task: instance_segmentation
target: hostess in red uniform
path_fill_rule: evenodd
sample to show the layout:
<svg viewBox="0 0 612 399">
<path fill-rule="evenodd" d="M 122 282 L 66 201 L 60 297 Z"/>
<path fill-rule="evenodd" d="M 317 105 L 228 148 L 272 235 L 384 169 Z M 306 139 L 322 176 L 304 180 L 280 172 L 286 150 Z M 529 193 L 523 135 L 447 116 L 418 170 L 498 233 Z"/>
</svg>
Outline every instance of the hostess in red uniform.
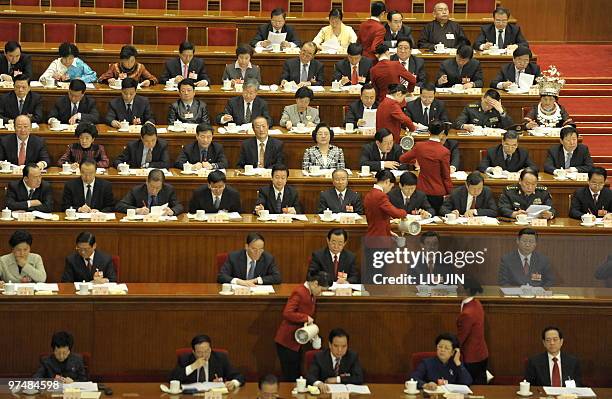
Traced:
<svg viewBox="0 0 612 399">
<path fill-rule="evenodd" d="M 385 16 L 386 10 L 385 3 L 381 1 L 376 1 L 371 4 L 371 17 L 367 20 L 361 23 L 358 30 L 357 38 L 357 42 L 361 44 L 363 48 L 363 55 L 371 59 L 375 60 L 375 50 L 378 45 L 383 43 L 386 31 L 384 26 L 381 21 Z"/>
<path fill-rule="evenodd" d="M 394 187 L 395 178 L 392 172 L 388 170 L 383 170 L 376 173 L 376 178 L 377 182 L 371 191 L 366 194 L 364 201 L 365 212 L 368 224 L 366 236 L 371 237 L 385 237 L 392 236 L 390 226 L 390 218 L 403 218 L 407 216 L 407 212 L 392 205 L 386 194 Z"/>
<path fill-rule="evenodd" d="M 416 82 L 416 77 L 410 72 L 403 67 L 399 61 L 391 61 L 388 47 L 382 43 L 376 48 L 376 52 L 379 61 L 370 70 L 370 79 L 372 84 L 375 88 L 377 93 L 377 99 L 379 103 L 384 99 L 387 94 L 389 86 L 393 84 L 407 84 L 408 92 L 413 92 Z"/>
<path fill-rule="evenodd" d="M 484 322 L 484 310 L 480 301 L 472 296 L 479 292 L 482 292 L 482 288 L 479 283 L 471 283 L 469 277 L 465 283 L 465 287 L 469 292 L 470 296 L 464 299 L 461 306 L 461 311 L 457 319 L 457 334 L 460 346 L 462 357 L 466 367 L 474 379 L 474 383 L 479 385 L 486 384 L 486 372 L 489 353 L 485 339 Z"/>
<path fill-rule="evenodd" d="M 405 114 L 402 109 L 401 104 L 405 102 L 407 91 L 406 87 L 400 84 L 391 85 L 389 93 L 381 102 L 377 111 L 376 118 L 376 129 L 379 130 L 386 127 L 393 135 L 395 144 L 398 144 L 400 140 L 401 129 L 407 129 L 414 132 L 415 127 L 410 117 Z"/>
</svg>

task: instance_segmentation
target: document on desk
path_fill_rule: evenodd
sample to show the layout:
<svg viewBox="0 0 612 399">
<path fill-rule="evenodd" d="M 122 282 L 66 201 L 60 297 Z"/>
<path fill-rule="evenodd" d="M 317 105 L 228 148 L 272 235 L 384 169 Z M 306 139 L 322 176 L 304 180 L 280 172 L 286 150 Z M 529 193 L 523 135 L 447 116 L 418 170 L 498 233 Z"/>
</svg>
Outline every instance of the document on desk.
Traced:
<svg viewBox="0 0 612 399">
<path fill-rule="evenodd" d="M 338 393 L 349 392 L 346 385 L 342 384 L 327 384 L 328 390 L 330 394 L 334 393 Z"/>
<path fill-rule="evenodd" d="M 344 284 L 338 284 L 337 282 L 333 282 L 332 286 L 329 289 L 333 291 L 339 288 L 350 288 L 355 291 L 362 291 L 363 289 L 363 285 L 361 284 L 348 284 L 350 283 Z"/>
<path fill-rule="evenodd" d="M 48 213 L 37 211 L 33 211 L 32 214 L 37 218 L 38 218 L 46 220 L 51 220 L 53 219 L 53 215 L 52 213 Z"/>
<path fill-rule="evenodd" d="M 267 38 L 271 43 L 272 44 L 280 44 L 284 41 L 286 41 L 287 32 L 281 33 L 277 33 L 270 31 L 268 34 L 268 38 Z"/>
<path fill-rule="evenodd" d="M 368 386 L 366 385 L 361 385 L 347 384 L 346 387 L 349 393 L 362 394 L 371 394 L 371 393 Z"/>
<path fill-rule="evenodd" d="M 183 384 L 182 385 L 183 390 L 189 390 L 194 389 L 198 391 L 199 392 L 203 392 L 208 391 L 214 389 L 220 389 L 225 388 L 225 386 L 223 382 L 197 382 L 199 383 Z"/>
<path fill-rule="evenodd" d="M 64 390 L 69 389 L 80 389 L 81 391 L 88 392 L 93 392 L 98 391 L 98 384 L 90 381 L 86 382 L 75 382 L 68 384 L 63 384 L 63 386 Z"/>
<path fill-rule="evenodd" d="M 272 294 L 276 293 L 272 285 L 257 285 L 255 286 L 250 288 L 251 293 L 256 294 Z"/>
<path fill-rule="evenodd" d="M 365 122 L 365 127 L 368 128 L 375 128 L 376 126 L 376 116 L 377 110 L 375 109 L 364 109 L 363 116 L 363 118 Z"/>
<path fill-rule="evenodd" d="M 550 211 L 551 207 L 547 205 L 530 205 L 526 211 L 530 217 L 536 217 L 545 211 Z"/>
<path fill-rule="evenodd" d="M 564 394 L 569 395 L 573 394 L 579 397 L 595 397 L 597 396 L 591 388 L 587 387 L 578 388 L 578 387 L 574 388 L 562 387 L 542 387 L 547 395 L 556 396 Z"/>
<path fill-rule="evenodd" d="M 473 393 L 471 389 L 466 385 L 454 384 L 447 384 L 442 386 L 444 390 L 445 390 L 452 393 L 460 393 L 465 395 Z"/>
<path fill-rule="evenodd" d="M 520 74 L 518 84 L 520 88 L 524 89 L 528 89 L 532 86 L 534 81 L 535 75 L 526 73 L 524 73 L 524 72 Z"/>
<path fill-rule="evenodd" d="M 76 216 L 79 219 L 91 219 L 92 213 L 78 212 L 77 211 Z M 115 213 L 103 213 L 105 216 L 106 220 L 114 220 L 117 218 L 116 217 Z"/>
</svg>

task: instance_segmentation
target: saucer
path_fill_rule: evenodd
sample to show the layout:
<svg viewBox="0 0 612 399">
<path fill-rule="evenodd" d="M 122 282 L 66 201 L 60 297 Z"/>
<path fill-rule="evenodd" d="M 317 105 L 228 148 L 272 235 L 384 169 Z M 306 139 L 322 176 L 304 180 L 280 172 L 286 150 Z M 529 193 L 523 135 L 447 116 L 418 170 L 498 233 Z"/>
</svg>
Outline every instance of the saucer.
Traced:
<svg viewBox="0 0 612 399">
<path fill-rule="evenodd" d="M 523 394 L 519 391 L 517 391 L 516 394 L 520 396 L 527 397 L 533 395 L 533 393 L 532 392 L 526 393 L 528 394 Z"/>
<path fill-rule="evenodd" d="M 72 172 L 64 172 L 62 171 L 58 173 L 61 175 L 71 175 L 74 173 Z"/>
<path fill-rule="evenodd" d="M 221 87 L 221 90 L 226 91 L 233 91 L 234 89 L 233 87 L 229 88 L 227 88 Z"/>
<path fill-rule="evenodd" d="M 332 222 L 334 220 L 332 216 L 332 218 L 325 218 L 323 217 L 319 219 L 324 222 Z"/>
<path fill-rule="evenodd" d="M 130 172 L 118 172 L 118 175 L 125 176 L 129 176 L 130 174 Z"/>
<path fill-rule="evenodd" d="M 11 217 L 9 218 L 0 218 L 0 220 L 5 221 L 11 221 L 14 219 Z"/>
<path fill-rule="evenodd" d="M 76 291 L 75 294 L 78 295 L 84 296 L 91 295 L 90 292 L 84 293 L 79 292 L 81 291 Z"/>
<path fill-rule="evenodd" d="M 178 88 L 174 87 L 164 87 L 164 89 L 162 90 L 167 91 L 178 91 Z"/>
<path fill-rule="evenodd" d="M 0 170 L 0 173 L 7 174 L 11 174 L 12 172 L 12 170 Z"/>
<path fill-rule="evenodd" d="M 343 90 L 339 89 L 333 89 L 333 88 L 329 90 L 332 92 L 340 92 Z"/>
<path fill-rule="evenodd" d="M 257 220 L 260 221 L 270 221 L 273 219 L 271 218 L 264 218 L 258 217 Z"/>
<path fill-rule="evenodd" d="M 2 294 L 5 295 L 10 296 L 17 295 L 17 292 L 15 291 L 12 293 L 8 293 L 5 291 L 3 291 Z"/>
<path fill-rule="evenodd" d="M 58 127 L 54 128 L 52 127 L 50 128 L 49 129 L 49 130 L 54 131 L 61 131 L 66 130 L 62 127 Z"/>
<path fill-rule="evenodd" d="M 167 393 L 173 395 L 177 395 L 182 393 L 182 390 L 175 390 L 177 391 L 168 390 Z"/>
<path fill-rule="evenodd" d="M 593 227 L 597 224 L 595 223 L 589 223 L 581 222 L 580 225 L 582 226 L 589 227 Z"/>
<path fill-rule="evenodd" d="M 458 224 L 458 221 L 454 220 L 456 221 L 446 221 L 445 224 L 454 225 Z"/>
<path fill-rule="evenodd" d="M 78 220 L 78 217 L 66 217 L 63 219 L 71 221 Z"/>
<path fill-rule="evenodd" d="M 419 390 L 413 391 L 409 391 L 406 389 L 404 389 L 403 392 L 407 394 L 414 395 L 416 395 L 420 393 L 420 391 Z"/>
<path fill-rule="evenodd" d="M 331 291 L 324 291 L 320 293 L 322 294 L 320 295 L 325 296 L 335 296 L 335 292 Z"/>
<path fill-rule="evenodd" d="M 515 224 L 518 225 L 529 225 L 529 222 L 520 222 L 516 221 Z"/>
<path fill-rule="evenodd" d="M 370 173 L 366 174 L 362 174 L 360 171 L 357 175 L 360 177 L 370 177 L 373 175 Z"/>
<path fill-rule="evenodd" d="M 192 175 L 197 174 L 197 171 L 191 170 L 193 171 L 188 172 L 183 170 L 179 172 L 182 174 L 187 175 Z"/>
<path fill-rule="evenodd" d="M 120 128 L 119 127 L 118 132 L 129 132 L 129 128 L 123 129 L 124 128 Z"/>
<path fill-rule="evenodd" d="M 258 174 L 255 172 L 249 172 L 251 173 L 246 172 L 242 172 L 243 175 L 246 176 L 255 176 Z"/>
<path fill-rule="evenodd" d="M 234 292 L 232 291 L 227 292 L 221 291 L 218 293 L 221 295 L 234 295 Z"/>
</svg>

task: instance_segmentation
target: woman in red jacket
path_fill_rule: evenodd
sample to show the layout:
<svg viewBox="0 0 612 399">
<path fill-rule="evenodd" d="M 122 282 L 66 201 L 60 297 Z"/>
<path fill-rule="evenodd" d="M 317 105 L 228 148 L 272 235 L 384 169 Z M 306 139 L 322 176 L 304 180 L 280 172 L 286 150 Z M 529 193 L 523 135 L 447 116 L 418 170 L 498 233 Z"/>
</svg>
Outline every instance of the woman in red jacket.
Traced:
<svg viewBox="0 0 612 399">
<path fill-rule="evenodd" d="M 283 319 L 277 331 L 275 338 L 277 353 L 280 361 L 284 381 L 292 382 L 299 378 L 301 374 L 300 370 L 301 364 L 301 346 L 295 339 L 294 335 L 296 330 L 304 326 L 305 323 L 310 324 L 314 323 L 314 316 L 316 305 L 316 296 L 320 295 L 322 291 L 328 288 L 328 273 L 321 271 L 309 274 L 306 281 L 303 285 L 296 288 L 291 294 L 283 310 Z"/>
<path fill-rule="evenodd" d="M 474 384 L 483 385 L 487 383 L 487 378 L 486 374 L 488 359 L 488 349 L 484 335 L 484 311 L 481 303 L 474 295 L 484 292 L 480 283 L 471 277 L 465 277 L 464 288 L 468 296 L 461 303 L 461 311 L 457 319 L 457 334 L 460 344 L 460 348 L 465 366 L 474 380 Z"/>
</svg>

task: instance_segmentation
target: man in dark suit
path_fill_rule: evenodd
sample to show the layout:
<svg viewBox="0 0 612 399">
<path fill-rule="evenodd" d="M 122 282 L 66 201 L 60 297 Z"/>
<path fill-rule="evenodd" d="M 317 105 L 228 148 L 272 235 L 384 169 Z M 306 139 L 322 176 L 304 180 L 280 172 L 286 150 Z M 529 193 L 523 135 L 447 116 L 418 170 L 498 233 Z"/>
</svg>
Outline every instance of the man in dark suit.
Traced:
<svg viewBox="0 0 612 399">
<path fill-rule="evenodd" d="M 225 262 L 218 273 L 217 282 L 221 284 L 228 283 L 250 287 L 260 285 L 281 284 L 281 274 L 279 270 L 274 257 L 264 249 L 265 243 L 264 237 L 258 233 L 249 233 L 246 238 L 244 250 L 230 252 Z"/>
<path fill-rule="evenodd" d="M 348 233 L 343 229 L 339 228 L 335 228 L 328 231 L 327 236 L 327 247 L 312 252 L 308 272 L 309 274 L 324 270 L 328 276 L 328 284 L 331 286 L 335 281 L 339 284 L 343 284 L 347 283 L 356 284 L 360 283 L 359 272 L 356 262 L 356 257 L 354 253 L 345 249 L 348 239 Z"/>
<path fill-rule="evenodd" d="M 377 109 L 378 105 L 376 92 L 374 88 L 370 83 L 366 83 L 361 88 L 361 94 L 360 99 L 350 104 L 345 116 L 345 123 L 353 123 L 354 127 L 361 127 L 365 126 L 366 122 L 363 118 L 365 108 L 366 109 Z"/>
<path fill-rule="evenodd" d="M 307 384 L 318 387 L 322 394 L 329 393 L 329 389 L 328 384 L 348 384 L 361 385 L 364 381 L 363 373 L 357 353 L 349 349 L 349 336 L 347 332 L 340 328 L 333 328 L 329 334 L 329 348 L 321 351 L 315 355 L 306 376 Z"/>
<path fill-rule="evenodd" d="M 96 239 L 94 234 L 89 232 L 81 232 L 76 239 L 76 251 L 65 258 L 65 267 L 61 279 L 62 283 L 71 282 L 91 281 L 95 284 L 113 282 L 117 281 L 116 271 L 110 255 L 97 249 Z"/>
<path fill-rule="evenodd" d="M 413 122 L 422 125 L 419 130 L 423 130 L 428 126 L 431 121 L 436 120 L 443 122 L 449 122 L 449 118 L 443 101 L 435 98 L 435 87 L 433 83 L 426 83 L 421 89 L 421 93 L 420 97 L 413 101 L 407 103 L 405 110 L 406 114 L 411 118 Z"/>
<path fill-rule="evenodd" d="M 474 44 L 475 50 L 485 50 L 490 49 L 495 44 L 499 49 L 520 46 L 528 47 L 529 45 L 527 41 L 524 37 L 519 26 L 514 24 L 509 24 L 510 14 L 510 10 L 502 7 L 497 7 L 493 12 L 494 23 L 481 26 L 479 35 Z"/>
<path fill-rule="evenodd" d="M 438 233 L 434 231 L 428 231 L 421 234 L 420 241 L 423 257 L 419 258 L 418 262 L 409 266 L 407 273 L 416 279 L 417 284 L 423 284 L 427 285 L 434 284 L 438 281 L 443 284 L 448 276 L 454 274 L 457 270 L 452 263 L 446 262 L 443 257 L 435 255 L 440 252 L 440 237 Z"/>
<path fill-rule="evenodd" d="M 458 48 L 455 58 L 445 60 L 440 65 L 439 71 L 436 76 L 436 87 L 451 87 L 456 84 L 462 84 L 464 89 L 475 87 L 479 88 L 483 87 L 483 72 L 479 61 L 473 58 L 473 49 L 467 45 L 463 45 Z"/>
<path fill-rule="evenodd" d="M 513 62 L 503 65 L 495 78 L 491 82 L 489 87 L 494 88 L 508 90 L 512 84 L 520 85 L 520 76 L 524 73 L 532 75 L 534 78 L 531 84 L 535 83 L 535 78 L 541 76 L 540 67 L 535 63 L 531 62 L 532 55 L 531 51 L 528 47 L 520 46 L 513 52 Z M 525 89 L 528 88 L 523 85 Z"/>
<path fill-rule="evenodd" d="M 6 207 L 14 211 L 18 210 L 27 211 L 53 212 L 53 195 L 51 186 L 48 182 L 42 181 L 41 171 L 39 167 L 33 164 L 26 164 L 23 170 L 23 179 L 18 181 L 11 181 L 8 185 L 6 193 Z"/>
<path fill-rule="evenodd" d="M 498 167 L 506 171 L 513 172 L 517 172 L 525 168 L 529 167 L 537 170 L 537 165 L 530 159 L 528 150 L 524 148 L 520 148 L 518 143 L 519 139 L 519 135 L 516 131 L 510 130 L 503 134 L 502 139 L 502 143 L 494 147 L 488 148 L 486 156 L 480 161 L 479 170 L 483 173 L 493 173 L 494 168 Z"/>
<path fill-rule="evenodd" d="M 141 139 L 130 142 L 113 163 L 116 169 L 120 163 L 127 163 L 132 168 L 167 168 L 171 166 L 168 152 L 168 148 L 166 140 L 157 138 L 157 129 L 152 123 L 147 123 L 141 127 Z"/>
<path fill-rule="evenodd" d="M 54 105 L 48 116 L 48 122 L 50 125 L 53 119 L 58 120 L 63 124 L 75 125 L 81 122 L 89 122 L 93 124 L 98 124 L 100 117 L 96 105 L 95 98 L 85 94 L 86 89 L 86 85 L 81 79 L 75 79 L 70 82 L 67 95 L 59 98 Z"/>
<path fill-rule="evenodd" d="M 293 82 L 299 86 L 324 86 L 324 65 L 319 61 L 314 58 L 317 50 L 316 45 L 312 42 L 305 42 L 302 46 L 298 57 L 285 60 L 280 80 L 281 87 L 283 87 L 289 82 Z"/>
<path fill-rule="evenodd" d="M 448 129 L 444 129 L 439 136 L 440 138 L 440 142 L 449 150 L 450 154 L 450 168 L 451 174 L 460 169 L 460 157 L 459 144 L 458 140 L 448 139 Z M 444 125 L 449 128 L 451 126 L 450 122 Z"/>
<path fill-rule="evenodd" d="M 228 100 L 223 112 L 217 115 L 216 122 L 221 125 L 225 125 L 232 122 L 239 126 L 248 123 L 252 123 L 257 117 L 262 116 L 266 119 L 269 126 L 273 126 L 273 120 L 269 113 L 266 100 L 256 95 L 259 85 L 256 80 L 248 80 L 244 85 L 242 95 L 233 97 Z"/>
<path fill-rule="evenodd" d="M 554 274 L 550 264 L 549 258 L 542 254 L 535 251 L 537 243 L 537 232 L 530 228 L 524 228 L 519 231 L 517 239 L 517 250 L 508 253 L 502 256 L 498 273 L 498 284 L 501 286 L 520 286 L 528 284 L 532 286 L 551 287 L 554 282 Z"/>
<path fill-rule="evenodd" d="M 63 331 L 58 331 L 53 334 L 51 341 L 52 354 L 43 358 L 39 368 L 33 376 L 33 378 L 48 379 L 56 379 L 63 383 L 83 382 L 89 380 L 82 356 L 72 352 L 74 341 L 73 337 L 70 333 Z"/>
<path fill-rule="evenodd" d="M 572 197 L 569 215 L 572 218 L 580 220 L 584 214 L 590 214 L 608 219 L 612 219 L 612 190 L 606 186 L 607 174 L 606 168 L 598 167 L 594 167 L 589 172 L 589 178 L 588 187 L 577 188 Z"/>
<path fill-rule="evenodd" d="M 416 76 L 409 71 L 397 61 L 391 61 L 388 47 L 382 43 L 376 49 L 376 54 L 378 58 L 378 62 L 371 68 L 370 72 L 371 84 L 376 88 L 378 102 L 381 103 L 386 96 L 390 85 L 399 84 L 406 86 L 409 93 L 413 92 L 416 82 Z"/>
<path fill-rule="evenodd" d="M 105 119 L 105 123 L 117 129 L 121 127 L 120 122 L 126 121 L 134 125 L 142 125 L 148 122 L 155 123 L 154 116 L 147 98 L 136 94 L 138 82 L 131 78 L 126 78 L 122 80 L 121 98 L 116 98 L 111 101 L 108 106 L 108 111 Z"/>
<path fill-rule="evenodd" d="M 391 48 L 399 47 L 399 41 L 402 36 L 414 44 L 411 27 L 403 24 L 403 16 L 398 10 L 391 10 L 386 14 L 387 22 L 384 26 L 385 28 L 384 44 Z"/>
<path fill-rule="evenodd" d="M 612 253 L 607 258 L 602 264 L 598 266 L 595 272 L 595 278 L 599 280 L 604 280 L 606 288 L 612 288 Z"/>
<path fill-rule="evenodd" d="M 363 206 L 360 194 L 348 188 L 348 174 L 346 170 L 342 169 L 336 169 L 332 174 L 332 181 L 334 188 L 320 192 L 319 203 L 316 213 L 321 214 L 327 209 L 331 210 L 334 213 L 341 213 L 345 212 L 363 214 Z"/>
<path fill-rule="evenodd" d="M 180 98 L 175 102 L 170 105 L 168 112 L 168 125 L 172 125 L 176 120 L 184 123 L 193 123 L 197 124 L 201 123 L 210 124 L 209 116 L 206 104 L 202 101 L 195 98 L 195 84 L 193 80 L 189 78 L 181 80 L 178 87 Z"/>
<path fill-rule="evenodd" d="M 213 130 L 210 125 L 201 123 L 196 128 L 196 140 L 193 142 L 183 147 L 175 163 L 176 168 L 182 169 L 184 163 L 191 163 L 194 170 L 205 169 L 226 169 L 229 165 L 228 161 L 224 153 L 224 149 L 221 143 L 213 142 Z"/>
<path fill-rule="evenodd" d="M 507 218 L 517 218 L 518 215 L 523 214 L 527 215 L 527 210 L 532 205 L 545 205 L 550 207 L 550 209 L 537 214 L 537 218 L 550 219 L 554 218 L 557 212 L 554 208 L 551 195 L 547 187 L 538 185 L 538 174 L 537 170 L 530 168 L 525 168 L 520 173 L 518 184 L 506 186 L 503 190 L 499 198 L 498 206 L 499 216 Z"/>
<path fill-rule="evenodd" d="M 440 215 L 445 215 L 449 213 L 455 213 L 458 217 L 462 215 L 466 217 L 482 216 L 497 217 L 498 212 L 494 197 L 490 189 L 484 185 L 484 180 L 478 171 L 469 174 L 466 180 L 465 185 L 455 188 L 445 200 L 440 210 Z"/>
<path fill-rule="evenodd" d="M 428 202 L 426 194 L 416 189 L 418 180 L 417 175 L 411 172 L 405 172 L 400 176 L 399 183 L 399 187 L 394 189 L 388 193 L 389 201 L 396 207 L 404 210 L 413 215 L 420 215 L 421 218 L 425 219 L 435 215 L 435 211 Z"/>
<path fill-rule="evenodd" d="M 509 129 L 514 123 L 511 117 L 506 111 L 502 105 L 500 93 L 494 89 L 489 89 L 482 95 L 480 103 L 472 103 L 465 106 L 461 113 L 454 123 L 455 129 L 466 130 L 470 132 L 476 131 L 476 126 L 495 128 Z"/>
<path fill-rule="evenodd" d="M 578 144 L 578 134 L 574 126 L 570 125 L 561 129 L 560 134 L 560 144 L 553 145 L 548 151 L 544 164 L 544 171 L 547 173 L 557 175 L 561 169 L 569 172 L 589 173 L 593 166 L 593 162 L 588 147 L 583 144 Z"/>
<path fill-rule="evenodd" d="M 14 122 L 15 130 L 15 134 L 4 135 L 0 140 L 0 158 L 16 165 L 36 164 L 41 169 L 45 169 L 51 162 L 44 139 L 31 134 L 32 125 L 30 119 L 25 115 L 18 115 Z"/>
<path fill-rule="evenodd" d="M 417 44 L 418 48 L 425 48 L 433 51 L 436 44 L 441 43 L 447 48 L 456 48 L 467 41 L 466 36 L 461 26 L 456 22 L 450 19 L 448 4 L 443 2 L 439 2 L 434 5 L 433 14 L 434 20 L 428 23 L 424 26 Z"/>
<path fill-rule="evenodd" d="M 42 100 L 40 95 L 31 91 L 28 78 L 24 73 L 14 78 L 14 87 L 13 91 L 5 93 L 0 99 L 0 116 L 3 120 L 5 125 L 11 120 L 15 120 L 18 115 L 27 115 L 33 123 L 44 123 Z"/>
<path fill-rule="evenodd" d="M 179 56 L 166 61 L 164 69 L 160 78 L 160 83 L 165 84 L 169 79 L 174 79 L 176 84 L 187 78 L 192 79 L 196 87 L 204 87 L 209 85 L 210 80 L 207 74 L 206 66 L 203 59 L 194 57 L 195 51 L 195 46 L 188 41 L 184 41 L 179 46 Z"/>
<path fill-rule="evenodd" d="M 183 207 L 177 199 L 175 190 L 171 185 L 165 183 L 165 177 L 162 171 L 158 169 L 154 169 L 149 172 L 146 183 L 136 186 L 129 192 L 118 202 L 116 207 L 118 212 L 127 213 L 127 209 L 135 209 L 137 215 L 148 215 L 152 206 L 160 206 L 164 204 L 169 204 L 162 211 L 162 215 L 167 216 L 180 215 L 183 211 Z"/>
<path fill-rule="evenodd" d="M 257 215 L 263 210 L 267 210 L 272 214 L 279 214 L 283 213 L 292 214 L 302 214 L 302 208 L 300 204 L 297 191 L 294 187 L 287 185 L 287 181 L 289 173 L 289 169 L 284 164 L 277 164 L 272 167 L 272 181 L 270 185 L 262 187 L 258 190 L 258 195 L 254 210 Z"/>
<path fill-rule="evenodd" d="M 286 33 L 286 38 L 281 44 L 281 49 L 292 47 L 299 47 L 301 43 L 293 27 L 287 24 L 286 23 L 286 13 L 284 9 L 280 8 L 276 8 L 271 11 L 271 20 L 269 23 L 260 25 L 257 30 L 256 34 L 250 42 L 251 48 L 260 47 L 267 48 L 272 44 L 268 39 L 269 32 L 280 33 Z"/>
<path fill-rule="evenodd" d="M 427 80 L 424 60 L 411 54 L 413 43 L 411 39 L 405 36 L 401 36 L 397 38 L 397 53 L 390 57 L 390 61 L 399 61 L 402 66 L 411 73 L 416 76 L 416 86 L 423 87 Z"/>
<path fill-rule="evenodd" d="M 370 74 L 369 72 L 373 62 L 369 59 L 362 56 L 363 48 L 358 43 L 350 43 L 347 49 L 347 58 L 341 60 L 335 63 L 335 67 L 332 80 L 335 81 L 339 81 L 341 85 L 351 85 L 364 84 L 370 81 Z"/>
<path fill-rule="evenodd" d="M 364 55 L 374 61 L 376 59 L 375 52 L 376 48 L 381 44 L 383 44 L 386 32 L 382 21 L 385 17 L 386 13 L 386 7 L 384 2 L 380 1 L 373 1 L 370 6 L 371 10 L 370 12 L 371 16 L 359 25 L 357 37 L 357 43 L 361 44 L 364 50 Z"/>
<path fill-rule="evenodd" d="M 400 164 L 399 159 L 403 152 L 403 151 L 399 145 L 394 143 L 394 139 L 392 133 L 386 129 L 379 129 L 374 136 L 375 141 L 364 145 L 362 148 L 360 159 L 360 166 L 369 166 L 371 171 L 379 171 L 385 169 L 398 170 L 403 170 L 408 169 L 408 165 L 404 165 Z"/>
<path fill-rule="evenodd" d="M 80 165 L 80 178 L 72 179 L 64 184 L 62 207 L 63 212 L 69 208 L 73 208 L 82 213 L 99 212 L 114 212 L 115 202 L 111 183 L 103 179 L 96 178 L 96 162 L 90 159 L 84 159 Z"/>
<path fill-rule="evenodd" d="M 271 168 L 277 164 L 283 164 L 285 158 L 283 146 L 283 141 L 268 136 L 268 121 L 265 117 L 261 116 L 253 119 L 253 128 L 255 136 L 247 139 L 242 142 L 240 150 L 239 159 L 237 163 L 237 168 L 244 168 L 245 165 L 252 165 L 257 168 Z"/>
<path fill-rule="evenodd" d="M 573 381 L 576 387 L 583 387 L 580 363 L 577 357 L 561 351 L 564 341 L 562 332 L 558 327 L 550 326 L 543 329 L 541 336 L 546 352 L 534 356 L 529 358 L 525 374 L 525 380 L 536 386 L 550 386 L 557 387 L 568 386 L 568 380 Z"/>
<path fill-rule="evenodd" d="M 4 56 L 0 58 L 0 80 L 5 81 L 13 81 L 16 76 L 23 75 L 28 79 L 32 79 L 32 64 L 31 57 L 23 53 L 20 44 L 15 41 L 6 41 L 4 48 Z"/>
<path fill-rule="evenodd" d="M 211 338 L 206 335 L 196 335 L 191 342 L 192 353 L 185 353 L 180 355 L 177 360 L 177 364 L 175 368 L 171 373 L 169 380 L 178 380 L 183 384 L 187 384 L 199 382 L 212 382 L 220 380 L 224 382 L 226 388 L 231 391 L 239 387 L 245 383 L 245 378 L 230 364 L 228 356 L 225 352 L 213 350 Z"/>
<path fill-rule="evenodd" d="M 203 210 L 207 213 L 216 213 L 222 210 L 229 212 L 235 212 L 242 213 L 241 204 L 239 192 L 230 186 L 226 186 L 226 176 L 221 170 L 214 170 L 208 175 L 207 180 L 208 184 L 200 187 L 193 192 L 189 205 L 189 212 L 193 214 L 199 210 Z"/>
</svg>

